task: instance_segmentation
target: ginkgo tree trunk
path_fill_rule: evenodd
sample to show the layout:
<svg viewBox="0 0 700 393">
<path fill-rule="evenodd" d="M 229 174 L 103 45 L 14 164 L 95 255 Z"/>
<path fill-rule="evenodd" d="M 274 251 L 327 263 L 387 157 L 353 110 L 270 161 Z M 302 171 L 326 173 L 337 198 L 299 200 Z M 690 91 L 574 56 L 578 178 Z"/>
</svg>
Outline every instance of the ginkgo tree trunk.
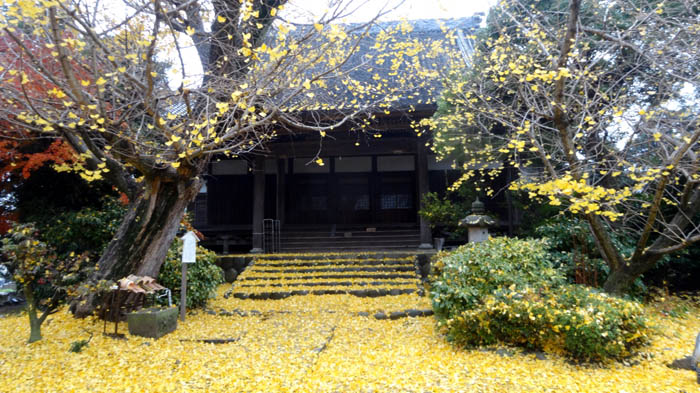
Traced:
<svg viewBox="0 0 700 393">
<path fill-rule="evenodd" d="M 442 155 L 459 155 L 465 169 L 480 168 L 490 173 L 496 163 L 520 169 L 521 176 L 511 187 L 584 218 L 610 271 L 603 288 L 610 293 L 623 293 L 633 282 L 667 255 L 700 241 L 700 38 L 700 9 L 696 1 L 684 0 L 663 1 L 629 0 L 606 2 L 575 0 L 545 2 L 514 0 L 501 3 L 492 10 L 487 28 L 477 38 L 476 49 L 467 66 L 452 69 L 437 117 L 427 122 L 435 131 L 435 149 Z M 473 172 L 467 172 L 460 182 L 466 181 Z"/>
<path fill-rule="evenodd" d="M 413 58 L 438 55 L 435 50 L 428 51 L 419 40 L 393 39 L 411 31 L 405 24 L 395 24 L 372 36 L 372 44 L 383 49 L 375 58 L 352 56 L 364 45 L 377 18 L 358 24 L 337 23 L 358 7 L 349 1 L 331 1 L 326 12 L 305 24 L 291 23 L 284 15 L 285 0 L 151 0 L 91 2 L 72 0 L 46 0 L 23 2 L 9 0 L 0 19 L 2 55 L 0 91 L 0 120 L 9 125 L 2 137 L 62 138 L 75 151 L 75 161 L 54 166 L 58 170 L 78 171 L 85 180 L 106 179 L 129 197 L 128 212 L 100 259 L 97 272 L 91 279 L 91 285 L 132 273 L 156 276 L 186 208 L 203 184 L 202 175 L 212 156 L 248 154 L 286 129 L 318 132 L 322 138 L 328 131 L 351 124 L 361 128 L 372 111 L 389 109 L 399 98 L 425 86 L 426 71 Z M 369 83 L 354 76 L 383 66 L 389 73 L 402 69 L 401 83 Z M 95 306 L 91 294 L 73 306 L 79 316 L 90 314 Z M 183 80 L 178 88 L 168 87 L 174 77 Z M 304 109 L 316 109 L 317 116 L 304 116 Z"/>
</svg>

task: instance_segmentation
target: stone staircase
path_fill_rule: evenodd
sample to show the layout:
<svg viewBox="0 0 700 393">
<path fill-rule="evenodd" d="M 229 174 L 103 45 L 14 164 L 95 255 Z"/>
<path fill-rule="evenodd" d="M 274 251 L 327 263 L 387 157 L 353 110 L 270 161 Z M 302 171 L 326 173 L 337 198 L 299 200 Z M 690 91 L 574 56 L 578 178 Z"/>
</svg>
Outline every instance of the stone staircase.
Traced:
<svg viewBox="0 0 700 393">
<path fill-rule="evenodd" d="M 420 243 L 420 233 L 418 228 L 411 227 L 399 228 L 374 228 L 370 231 L 363 227 L 356 227 L 336 228 L 332 227 L 296 228 L 292 227 L 283 229 L 281 233 L 281 251 L 285 253 L 314 252 L 326 251 L 333 252 L 366 251 L 411 251 L 417 249 Z"/>
<path fill-rule="evenodd" d="M 358 253 L 290 254 L 282 254 L 266 255 L 256 258 L 237 279 L 228 295 L 240 299 L 282 299 L 292 296 L 315 295 L 339 295 L 344 294 L 361 297 L 375 297 L 408 294 L 425 295 L 415 255 L 410 253 L 386 252 L 363 252 Z"/>
</svg>

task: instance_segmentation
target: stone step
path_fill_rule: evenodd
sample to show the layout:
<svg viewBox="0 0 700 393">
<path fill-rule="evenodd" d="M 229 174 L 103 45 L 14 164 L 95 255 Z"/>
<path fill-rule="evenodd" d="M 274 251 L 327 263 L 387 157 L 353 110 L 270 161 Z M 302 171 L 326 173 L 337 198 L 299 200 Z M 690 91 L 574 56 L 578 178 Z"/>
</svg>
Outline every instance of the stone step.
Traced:
<svg viewBox="0 0 700 393">
<path fill-rule="evenodd" d="M 374 318 L 379 320 L 388 319 L 397 319 L 411 317 L 423 317 L 432 316 L 434 313 L 432 309 L 405 309 L 407 310 L 379 312 L 373 313 L 363 311 L 352 313 L 356 316 Z M 212 315 L 246 317 L 267 316 L 277 314 L 291 314 L 294 312 L 282 310 L 272 312 L 263 312 L 256 310 L 247 310 L 235 309 L 231 310 L 219 309 L 218 311 L 210 309 L 204 311 Z M 337 311 L 329 311 L 324 312 L 331 313 L 337 313 Z"/>
<path fill-rule="evenodd" d="M 424 290 L 421 286 L 416 283 L 398 286 L 360 286 L 356 285 L 348 286 L 300 286 L 290 287 L 284 286 L 280 287 L 268 286 L 248 287 L 244 288 L 240 287 L 234 288 L 231 292 L 251 295 L 261 293 L 296 292 L 302 292 L 310 295 L 317 294 L 347 294 L 356 291 L 391 291 L 395 294 L 405 290 Z M 326 291 L 331 291 L 330 293 L 326 293 Z"/>
<path fill-rule="evenodd" d="M 310 260 L 302 261 L 304 260 L 276 263 L 268 263 L 271 261 L 267 259 L 260 259 L 255 262 L 255 267 L 304 267 L 327 266 L 333 266 L 351 264 L 357 266 L 373 266 L 380 265 L 413 266 L 413 260 L 346 260 L 342 259 L 330 260 L 322 260 L 314 261 Z"/>
<path fill-rule="evenodd" d="M 334 279 L 338 278 L 355 279 L 359 278 L 368 279 L 396 279 L 403 278 L 408 279 L 417 278 L 416 274 L 354 274 L 344 275 L 338 274 L 332 275 L 313 275 L 293 277 L 276 276 L 264 277 L 243 277 L 238 280 L 241 281 L 256 281 L 265 280 L 272 281 L 287 278 L 291 278 L 303 280 L 304 279 L 310 280 L 317 279 Z"/>
<path fill-rule="evenodd" d="M 302 286 L 306 286 L 310 287 L 317 286 L 355 286 L 353 285 L 361 286 L 385 286 L 415 285 L 419 284 L 419 281 L 399 281 L 395 282 L 381 281 L 359 282 L 340 281 L 336 282 L 306 282 L 284 283 L 249 284 L 241 284 L 236 286 L 236 288 L 250 288 L 273 287 Z"/>
<path fill-rule="evenodd" d="M 398 266 L 382 267 L 367 266 L 363 267 L 336 267 L 316 268 L 278 269 L 264 269 L 266 268 L 255 269 L 255 273 L 315 273 L 338 272 L 398 272 L 415 271 L 415 266 L 411 265 L 396 265 Z"/>
<path fill-rule="evenodd" d="M 367 245 L 363 247 L 358 245 L 347 246 L 343 245 L 325 246 L 301 245 L 292 247 L 282 244 L 281 248 L 281 252 L 286 253 L 308 253 L 331 252 L 335 252 L 339 253 L 368 251 L 370 250 L 378 252 L 387 251 L 391 252 L 410 251 L 418 250 L 419 244 L 414 244 L 377 245 Z"/>
<path fill-rule="evenodd" d="M 421 317 L 432 316 L 435 312 L 431 309 L 425 309 L 421 310 L 415 309 L 407 309 L 409 310 L 391 312 L 387 313 L 383 312 L 378 312 L 372 315 L 375 319 L 381 320 L 388 319 L 394 320 L 402 318 L 411 317 Z M 369 313 L 358 312 L 358 316 L 369 316 Z"/>
<path fill-rule="evenodd" d="M 409 244 L 419 244 L 419 238 L 413 239 L 394 239 L 374 238 L 370 239 L 350 238 L 342 238 L 338 239 L 328 238 L 323 239 L 300 239 L 292 241 L 282 241 L 280 245 L 283 248 L 295 247 L 301 245 L 310 245 L 315 248 L 318 247 L 334 247 L 338 246 L 342 247 L 357 246 L 373 247 L 382 246 L 389 246 Z"/>
<path fill-rule="evenodd" d="M 274 300 L 283 299 L 291 296 L 310 295 L 333 295 L 346 294 L 361 297 L 393 296 L 418 292 L 422 297 L 422 290 L 412 289 L 374 289 L 352 290 L 298 290 L 290 291 L 268 292 L 256 292 L 252 293 L 244 292 L 233 292 L 232 296 L 239 299 L 266 300 Z"/>
<path fill-rule="evenodd" d="M 300 253 L 288 253 L 266 254 L 255 257 L 256 260 L 275 261 L 283 260 L 284 261 L 311 261 L 345 259 L 356 259 L 360 260 L 369 259 L 402 259 L 416 256 L 414 252 L 387 251 L 377 250 L 379 251 L 355 250 L 348 252 L 342 252 L 332 253 L 322 252 Z"/>
<path fill-rule="evenodd" d="M 354 227 L 338 228 L 333 232 L 331 227 L 317 228 L 292 228 L 282 231 L 280 245 L 282 252 L 312 252 L 316 251 L 341 252 L 377 250 L 416 250 L 420 244 L 420 232 L 416 227 L 393 228 L 378 228 L 373 232 L 367 232 L 364 226 Z"/>
<path fill-rule="evenodd" d="M 290 236 L 330 236 L 333 234 L 337 237 L 341 237 L 346 233 L 351 233 L 354 235 L 360 235 L 364 234 L 369 235 L 412 235 L 419 234 L 419 229 L 378 229 L 373 232 L 367 231 L 364 229 L 351 228 L 347 229 L 336 229 L 334 233 L 331 228 L 320 228 L 298 229 L 282 229 L 280 233 L 281 237 Z"/>
<path fill-rule="evenodd" d="M 360 285 L 352 283 L 363 283 L 367 282 L 378 283 L 382 283 L 382 285 L 395 285 L 395 283 L 412 283 L 416 285 L 421 285 L 422 281 L 415 277 L 408 278 L 386 279 L 377 279 L 373 278 L 363 279 L 350 279 L 345 276 L 344 277 L 328 279 L 301 279 L 294 277 L 284 277 L 280 279 L 272 280 L 240 280 L 235 284 L 233 289 L 244 286 L 256 286 L 258 287 L 276 284 L 283 286 L 290 285 L 301 285 L 321 283 L 332 286 L 336 283 L 351 283 L 347 285 Z"/>
<path fill-rule="evenodd" d="M 327 235 L 307 235 L 285 236 L 281 236 L 280 238 L 282 242 L 306 241 L 340 241 L 358 239 L 363 240 L 372 239 L 376 239 L 400 241 L 408 240 L 419 241 L 421 236 L 418 234 L 383 234 L 369 233 L 363 234 L 354 234 L 351 236 L 337 235 L 333 236 Z"/>
</svg>

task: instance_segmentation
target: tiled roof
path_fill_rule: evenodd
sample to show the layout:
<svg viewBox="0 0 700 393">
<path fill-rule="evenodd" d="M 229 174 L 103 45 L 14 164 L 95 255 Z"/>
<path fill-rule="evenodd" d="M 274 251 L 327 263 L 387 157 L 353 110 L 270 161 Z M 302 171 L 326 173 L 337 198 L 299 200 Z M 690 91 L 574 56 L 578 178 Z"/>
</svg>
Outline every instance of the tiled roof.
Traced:
<svg viewBox="0 0 700 393">
<path fill-rule="evenodd" d="M 375 47 L 378 36 L 383 32 L 398 28 L 402 22 L 396 21 L 375 23 L 369 30 L 369 37 L 363 39 L 357 49 L 343 66 L 343 71 L 349 72 L 351 79 L 366 85 L 377 85 L 377 76 L 387 90 L 395 89 L 401 92 L 399 100 L 393 103 L 389 109 L 407 110 L 411 109 L 432 108 L 439 95 L 441 82 L 439 78 L 433 78 L 420 87 L 403 89 L 401 83 L 405 80 L 400 67 L 393 76 L 388 65 L 378 66 L 374 60 L 383 53 Z M 478 14 L 470 17 L 451 19 L 435 19 L 409 20 L 411 31 L 402 35 L 396 35 L 395 39 L 403 38 L 408 41 L 416 40 L 427 46 L 431 42 L 445 39 L 446 32 L 456 32 L 456 44 L 453 53 L 460 53 L 466 63 L 473 48 L 471 41 L 468 37 L 479 27 L 482 17 Z M 304 111 L 343 110 L 368 103 L 360 101 L 340 80 L 331 79 L 327 81 L 328 87 L 315 87 L 311 89 L 321 104 L 315 105 L 305 100 L 292 99 L 289 104 L 281 109 L 289 112 Z M 444 66 L 447 60 L 444 55 L 430 60 L 430 64 L 421 64 L 427 68 Z M 169 112 L 178 115 L 185 115 L 185 104 L 179 103 L 170 107 Z M 360 25 L 349 24 L 345 26 L 348 31 Z M 277 99 L 281 101 L 286 97 L 283 92 Z M 309 75 L 317 74 L 313 69 L 308 71 Z M 303 25 L 298 31 L 304 31 Z"/>
<path fill-rule="evenodd" d="M 432 106 L 438 98 L 442 86 L 439 77 L 427 81 L 422 87 L 404 89 L 400 84 L 405 82 L 405 67 L 399 68 L 396 75 L 392 75 L 388 62 L 379 67 L 373 60 L 381 55 L 381 50 L 374 47 L 380 32 L 398 28 L 402 22 L 391 21 L 376 24 L 369 29 L 369 37 L 361 41 L 358 49 L 347 61 L 343 69 L 348 70 L 352 80 L 368 85 L 380 83 L 373 78 L 379 77 L 387 91 L 394 89 L 402 93 L 399 100 L 391 105 L 391 109 L 403 110 L 428 106 Z M 427 47 L 434 41 L 443 41 L 446 37 L 446 32 L 454 32 L 457 39 L 452 53 L 459 53 L 464 61 L 467 61 L 473 49 L 469 37 L 479 26 L 482 16 L 477 15 L 469 17 L 454 19 L 429 19 L 408 21 L 412 28 L 409 33 L 393 35 L 397 40 L 418 41 Z M 352 101 L 357 98 L 339 80 L 325 88 L 317 88 L 313 90 L 320 102 L 333 102 L 335 110 L 349 108 L 367 103 Z M 448 55 L 444 54 L 436 58 L 422 59 L 422 67 L 428 69 L 439 68 L 446 65 Z M 307 104 L 297 107 L 293 104 L 286 110 L 318 110 L 324 108 Z M 352 29 L 354 25 L 348 25 L 348 30 Z"/>
</svg>

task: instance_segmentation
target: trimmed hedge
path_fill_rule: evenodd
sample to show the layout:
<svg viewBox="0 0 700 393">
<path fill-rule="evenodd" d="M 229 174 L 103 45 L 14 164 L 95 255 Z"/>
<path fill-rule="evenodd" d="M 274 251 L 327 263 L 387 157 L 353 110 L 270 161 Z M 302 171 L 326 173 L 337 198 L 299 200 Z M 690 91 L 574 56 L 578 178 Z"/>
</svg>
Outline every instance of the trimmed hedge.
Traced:
<svg viewBox="0 0 700 393">
<path fill-rule="evenodd" d="M 449 254 L 442 254 L 436 264 L 437 272 L 432 278 L 431 296 L 439 326 L 446 334 L 448 339 L 461 346 L 468 347 L 506 343 L 531 349 L 562 353 L 576 360 L 597 362 L 628 357 L 648 343 L 652 332 L 640 304 L 606 295 L 588 287 L 566 284 L 562 272 L 556 269 L 547 254 L 545 240 L 522 240 L 515 238 L 494 238 L 487 242 L 466 245 Z"/>
</svg>

